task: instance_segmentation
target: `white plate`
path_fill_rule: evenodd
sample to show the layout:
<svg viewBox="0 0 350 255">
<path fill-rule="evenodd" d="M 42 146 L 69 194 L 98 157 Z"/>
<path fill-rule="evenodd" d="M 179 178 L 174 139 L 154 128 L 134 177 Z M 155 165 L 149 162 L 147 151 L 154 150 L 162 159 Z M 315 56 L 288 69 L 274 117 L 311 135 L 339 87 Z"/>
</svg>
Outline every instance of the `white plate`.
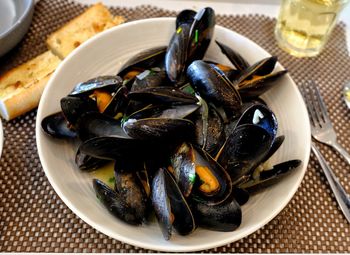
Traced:
<svg viewBox="0 0 350 255">
<path fill-rule="evenodd" d="M 190 235 L 185 237 L 175 234 L 169 242 L 164 240 L 157 223 L 153 223 L 148 226 L 134 227 L 126 224 L 117 219 L 108 212 L 96 198 L 92 187 L 91 176 L 78 170 L 74 163 L 74 148 L 69 142 L 52 139 L 44 134 L 40 127 L 41 120 L 46 116 L 60 110 L 59 103 L 60 99 L 68 94 L 74 86 L 78 83 L 100 75 L 115 74 L 124 62 L 136 53 L 144 49 L 168 44 L 175 27 L 174 18 L 157 18 L 127 23 L 104 32 L 83 44 L 66 59 L 60 65 L 50 80 L 43 94 L 38 111 L 36 127 L 37 146 L 41 162 L 48 178 L 55 190 L 68 207 L 82 219 L 96 229 L 111 237 L 136 246 L 156 250 L 177 252 L 202 250 L 219 246 L 238 240 L 256 231 L 276 216 L 288 203 L 296 191 L 304 175 L 309 157 L 310 149 L 310 130 L 306 108 L 296 86 L 288 75 L 281 80 L 281 85 L 274 88 L 265 94 L 264 98 L 275 113 L 279 122 L 279 134 L 284 134 L 286 138 L 283 145 L 273 159 L 274 163 L 292 159 L 300 159 L 304 162 L 294 173 L 276 185 L 259 194 L 252 197 L 247 204 L 243 206 L 243 220 L 241 225 L 235 232 L 217 232 L 205 230 L 200 228 Z M 251 64 L 269 55 L 266 51 L 248 39 L 232 31 L 216 25 L 214 38 L 238 50 Z M 207 57 L 222 62 L 227 61 L 214 42 L 208 50 Z"/>
</svg>

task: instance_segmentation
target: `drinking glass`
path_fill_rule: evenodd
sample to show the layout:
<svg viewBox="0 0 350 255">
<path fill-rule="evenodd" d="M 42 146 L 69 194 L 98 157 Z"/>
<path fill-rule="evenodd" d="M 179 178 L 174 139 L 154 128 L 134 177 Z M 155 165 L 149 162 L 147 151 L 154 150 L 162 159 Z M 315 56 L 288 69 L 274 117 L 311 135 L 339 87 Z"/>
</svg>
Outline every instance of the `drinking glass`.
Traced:
<svg viewBox="0 0 350 255">
<path fill-rule="evenodd" d="M 350 0 L 282 0 L 280 11 L 275 30 L 275 36 L 278 44 L 282 49 L 295 56 L 300 57 L 310 57 L 318 55 L 321 51 L 326 43 L 336 23 L 341 11 Z"/>
</svg>

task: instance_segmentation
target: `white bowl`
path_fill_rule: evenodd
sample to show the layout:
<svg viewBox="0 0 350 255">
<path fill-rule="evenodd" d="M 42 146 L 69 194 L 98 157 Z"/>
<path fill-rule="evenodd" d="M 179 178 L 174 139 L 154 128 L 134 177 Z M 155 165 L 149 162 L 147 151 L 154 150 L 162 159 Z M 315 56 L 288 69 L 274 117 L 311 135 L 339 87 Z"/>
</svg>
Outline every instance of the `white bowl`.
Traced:
<svg viewBox="0 0 350 255">
<path fill-rule="evenodd" d="M 108 236 L 133 245 L 149 249 L 174 252 L 193 251 L 212 248 L 236 241 L 256 231 L 275 217 L 288 203 L 296 191 L 305 173 L 310 151 L 310 130 L 307 112 L 301 96 L 295 84 L 288 75 L 282 79 L 280 85 L 272 89 L 263 96 L 265 100 L 275 113 L 279 122 L 279 134 L 284 134 L 286 138 L 283 145 L 273 158 L 273 162 L 279 162 L 291 159 L 301 159 L 303 163 L 296 171 L 279 183 L 252 197 L 247 204 L 243 206 L 243 220 L 241 225 L 235 232 L 215 232 L 199 228 L 189 236 L 180 236 L 175 233 L 170 241 L 165 241 L 156 222 L 146 226 L 135 227 L 126 224 L 117 219 L 108 212 L 96 198 L 92 185 L 91 176 L 78 170 L 74 163 L 75 148 L 71 143 L 50 138 L 42 132 L 40 122 L 46 116 L 60 110 L 59 101 L 78 83 L 100 75 L 115 74 L 124 62 L 136 53 L 151 47 L 167 45 L 175 28 L 175 20 L 171 18 L 155 18 L 127 23 L 104 32 L 83 44 L 61 63 L 47 85 L 40 102 L 37 118 L 36 132 L 38 151 L 44 170 L 52 186 L 66 205 L 84 221 Z M 251 63 L 270 55 L 266 51 L 248 39 L 226 28 L 216 26 L 214 38 L 228 45 L 237 50 Z M 222 62 L 228 62 L 213 42 L 207 53 L 208 58 Z"/>
<path fill-rule="evenodd" d="M 34 0 L 1 0 L 0 3 L 0 57 L 6 53 L 14 47 L 21 40 L 28 30 L 31 23 L 32 18 L 34 10 Z"/>
</svg>

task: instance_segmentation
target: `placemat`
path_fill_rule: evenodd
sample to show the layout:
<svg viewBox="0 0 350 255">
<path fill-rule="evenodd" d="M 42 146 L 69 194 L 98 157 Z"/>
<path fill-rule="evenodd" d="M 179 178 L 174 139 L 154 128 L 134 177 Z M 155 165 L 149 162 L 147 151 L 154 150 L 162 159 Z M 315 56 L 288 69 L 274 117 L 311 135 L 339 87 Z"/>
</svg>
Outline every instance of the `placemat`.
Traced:
<svg viewBox="0 0 350 255">
<path fill-rule="evenodd" d="M 92 228 L 70 211 L 57 195 L 46 178 L 39 160 L 35 140 L 35 122 L 36 110 L 14 120 L 4 123 L 5 140 L 3 154 L 0 161 L 0 251 L 7 252 L 154 252 L 126 244 L 110 238 Z M 339 209 L 318 164 L 312 154 L 305 178 L 294 197 L 282 212 L 269 223 L 259 230 L 245 238 L 225 246 L 203 252 L 239 252 L 243 253 L 314 252 L 350 252 L 350 226 L 345 219 Z M 344 24 L 338 24 L 324 52 L 315 58 L 305 59 L 293 58 L 278 48 L 272 33 L 276 21 L 260 15 L 236 16 L 218 16 L 217 18 L 217 23 L 233 30 L 253 40 L 272 54 L 278 56 L 282 65 L 288 68 L 295 82 L 299 84 L 310 78 L 314 79 L 319 85 L 323 94 L 336 130 L 339 135 L 339 142 L 350 152 L 350 114 L 341 98 L 342 85 L 350 78 L 350 60 L 346 47 Z M 44 42 L 47 35 L 81 12 L 87 7 L 67 0 L 57 1 L 42 0 L 36 5 L 33 22 L 28 34 L 18 46 L 0 60 L 0 73 L 33 57 L 46 50 Z M 162 16 L 175 16 L 175 13 L 149 6 L 141 6 L 133 9 L 117 8 L 110 8 L 114 14 L 124 15 L 128 20 Z M 350 193 L 350 168 L 341 157 L 328 147 L 320 146 L 322 151 L 347 190 Z M 186 8 L 185 2 L 179 2 Z"/>
</svg>

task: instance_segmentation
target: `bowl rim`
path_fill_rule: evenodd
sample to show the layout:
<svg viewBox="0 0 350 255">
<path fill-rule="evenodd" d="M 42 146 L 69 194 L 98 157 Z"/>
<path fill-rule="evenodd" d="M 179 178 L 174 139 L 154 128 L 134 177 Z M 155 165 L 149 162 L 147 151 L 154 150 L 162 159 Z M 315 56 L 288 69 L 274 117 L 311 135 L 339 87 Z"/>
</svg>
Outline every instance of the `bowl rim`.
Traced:
<svg viewBox="0 0 350 255">
<path fill-rule="evenodd" d="M 0 33 L 0 39 L 4 38 L 14 31 L 15 30 L 20 26 L 23 25 L 23 21 L 31 12 L 34 7 L 35 1 L 33 0 L 26 0 L 25 3 L 25 9 L 12 25 L 6 30 L 2 33 Z"/>
<path fill-rule="evenodd" d="M 91 220 L 66 197 L 61 191 L 61 190 L 50 173 L 47 161 L 42 155 L 43 148 L 41 145 L 41 138 L 43 137 L 41 133 L 41 120 L 43 108 L 43 100 L 40 100 L 37 114 L 36 125 L 36 140 L 40 161 L 43 167 L 43 169 L 51 185 L 62 200 L 75 214 L 85 222 L 97 230 L 117 240 L 142 248 L 159 251 L 169 252 L 170 250 L 165 247 L 156 246 L 121 235 L 103 227 Z M 225 238 L 214 243 L 206 243 L 188 246 L 177 246 L 172 248 L 171 252 L 188 252 L 204 250 L 222 246 L 239 240 L 255 232 L 268 223 L 282 211 L 292 199 L 300 185 L 305 175 L 310 155 L 310 149 L 308 149 L 302 161 L 302 166 L 300 166 L 300 171 L 302 171 L 293 188 L 284 202 L 279 204 L 278 208 L 270 215 L 256 225 L 248 227 L 247 230 L 234 238 Z M 108 34 L 120 29 L 146 22 L 152 23 L 154 22 L 175 21 L 175 17 L 159 17 L 157 18 L 142 19 L 125 23 L 102 32 L 86 41 L 78 48 L 74 50 L 71 54 L 62 61 L 50 79 L 43 93 L 42 98 L 45 98 L 49 92 L 49 88 L 64 65 L 77 55 L 78 52 L 85 48 L 84 46 L 93 44 L 101 38 Z M 271 54 L 266 51 L 266 50 L 248 38 L 232 30 L 219 25 L 215 25 L 227 32 L 233 33 L 250 41 L 254 47 L 258 47 L 271 57 Z M 297 97 L 303 102 L 303 106 L 305 113 L 307 113 L 305 104 L 299 91 L 296 85 L 288 73 L 287 75 L 289 81 L 292 85 Z M 308 126 L 306 131 L 307 137 L 310 137 L 306 142 L 305 147 L 310 148 L 311 143 L 311 134 L 310 125 L 308 121 Z M 280 63 L 277 64 L 282 67 Z"/>
</svg>

